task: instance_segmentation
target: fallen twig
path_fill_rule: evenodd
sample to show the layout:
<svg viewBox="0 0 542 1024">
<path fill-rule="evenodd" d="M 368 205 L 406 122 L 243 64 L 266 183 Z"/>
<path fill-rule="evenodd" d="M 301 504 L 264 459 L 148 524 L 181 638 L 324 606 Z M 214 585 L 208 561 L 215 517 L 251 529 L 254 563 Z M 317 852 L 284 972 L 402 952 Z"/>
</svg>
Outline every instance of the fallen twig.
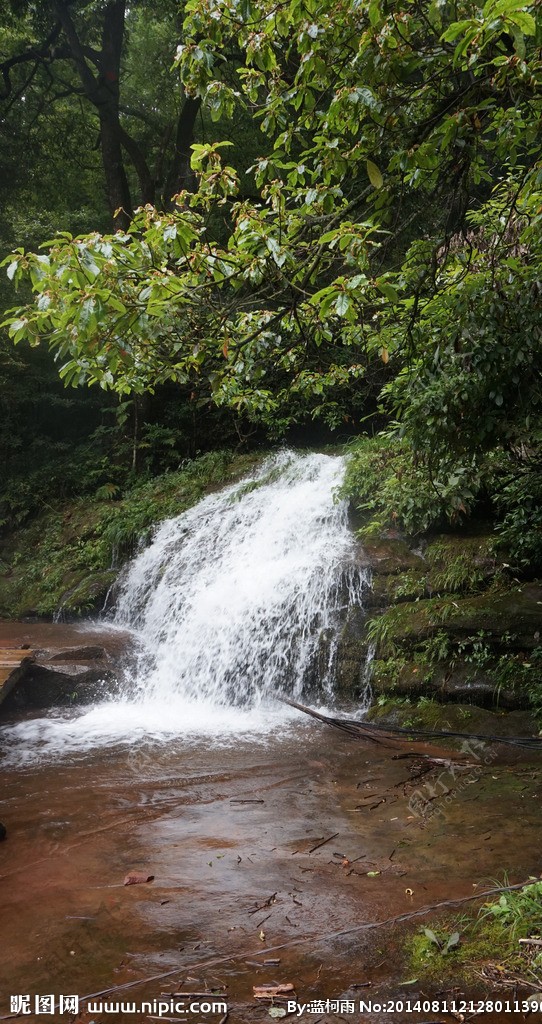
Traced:
<svg viewBox="0 0 542 1024">
<path fill-rule="evenodd" d="M 309 854 L 311 854 L 328 843 L 339 835 L 339 832 L 338 832 L 319 842 L 313 847 L 309 850 Z"/>
<path fill-rule="evenodd" d="M 277 892 L 275 892 L 262 904 L 247 913 L 252 915 L 270 906 L 274 900 L 277 895 Z"/>
</svg>

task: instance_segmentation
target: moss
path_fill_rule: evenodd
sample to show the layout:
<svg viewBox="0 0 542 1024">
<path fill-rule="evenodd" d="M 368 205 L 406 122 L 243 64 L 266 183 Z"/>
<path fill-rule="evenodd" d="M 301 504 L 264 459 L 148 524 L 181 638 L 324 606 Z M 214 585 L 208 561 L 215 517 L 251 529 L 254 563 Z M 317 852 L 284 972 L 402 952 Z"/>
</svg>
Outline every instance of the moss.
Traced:
<svg viewBox="0 0 542 1024">
<path fill-rule="evenodd" d="M 405 603 L 389 608 L 381 615 L 371 620 L 368 630 L 369 638 L 377 644 L 381 655 L 391 655 L 399 648 L 413 648 L 435 635 L 440 630 L 455 638 L 467 637 L 482 630 L 489 639 L 499 640 L 506 633 L 508 648 L 513 647 L 517 649 L 536 647 L 542 631 L 542 586 L 536 583 L 513 587 L 505 594 L 485 594 L 474 597 L 456 598 L 449 596 Z"/>
<path fill-rule="evenodd" d="M 490 962 L 494 962 L 505 956 L 508 950 L 507 931 L 504 926 L 495 921 L 487 925 L 485 929 L 476 931 L 472 922 L 450 917 L 429 922 L 407 940 L 406 947 L 407 971 L 417 977 L 419 982 L 437 982 L 462 981 L 469 984 L 475 976 L 475 970 Z M 447 944 L 457 936 L 457 941 L 449 949 Z"/>
<path fill-rule="evenodd" d="M 434 696 L 443 701 L 470 702 L 486 707 L 510 709 L 531 707 L 542 716 L 542 685 L 540 681 L 542 665 L 542 588 L 538 581 L 520 586 L 516 584 L 505 593 L 492 594 L 487 592 L 475 597 L 447 597 L 405 603 L 393 606 L 369 621 L 366 638 L 377 646 L 373 674 L 373 689 L 376 694 L 423 695 Z"/>
<path fill-rule="evenodd" d="M 503 565 L 493 553 L 493 539 L 489 536 L 466 537 L 459 535 L 440 535 L 428 542 L 422 556 L 411 550 L 403 540 L 375 538 L 363 542 L 364 554 L 373 572 L 373 588 L 370 600 L 370 607 L 380 607 L 401 602 L 459 593 L 476 595 L 490 587 L 495 590 L 498 584 L 507 585 Z"/>
<path fill-rule="evenodd" d="M 82 613 L 103 603 L 110 588 L 117 578 L 117 571 L 111 570 L 105 570 L 86 575 L 74 586 L 69 589 L 60 599 L 60 610 L 69 613 Z"/>
<path fill-rule="evenodd" d="M 410 602 L 430 596 L 428 577 L 428 572 L 414 569 L 410 569 L 398 574 L 389 574 L 373 573 L 372 586 L 371 590 L 367 596 L 366 604 L 367 608 L 380 608 L 402 602 Z"/>
<path fill-rule="evenodd" d="M 424 559 L 410 548 L 405 540 L 399 538 L 385 537 L 378 535 L 363 538 L 363 552 L 369 566 L 377 573 L 396 574 L 412 570 L 423 571 L 425 567 Z"/>
</svg>

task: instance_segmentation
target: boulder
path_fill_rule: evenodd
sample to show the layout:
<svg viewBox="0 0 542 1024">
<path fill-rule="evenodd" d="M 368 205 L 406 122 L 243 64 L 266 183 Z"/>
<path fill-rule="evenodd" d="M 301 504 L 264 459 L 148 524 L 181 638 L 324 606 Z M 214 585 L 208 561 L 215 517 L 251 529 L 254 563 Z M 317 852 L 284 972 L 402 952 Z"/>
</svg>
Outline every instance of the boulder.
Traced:
<svg viewBox="0 0 542 1024">
<path fill-rule="evenodd" d="M 81 671 L 65 672 L 58 669 L 50 669 L 43 665 L 29 662 L 24 673 L 17 686 L 5 700 L 3 707 L 6 711 L 30 707 L 44 708 L 62 705 L 91 703 L 103 698 L 115 689 L 116 677 L 112 672 L 103 668 L 87 668 Z"/>
<path fill-rule="evenodd" d="M 94 645 L 77 647 L 67 648 L 52 655 L 48 658 L 48 662 L 66 662 L 70 661 L 77 662 L 85 662 L 91 660 L 104 659 L 106 655 L 105 647 Z"/>
</svg>

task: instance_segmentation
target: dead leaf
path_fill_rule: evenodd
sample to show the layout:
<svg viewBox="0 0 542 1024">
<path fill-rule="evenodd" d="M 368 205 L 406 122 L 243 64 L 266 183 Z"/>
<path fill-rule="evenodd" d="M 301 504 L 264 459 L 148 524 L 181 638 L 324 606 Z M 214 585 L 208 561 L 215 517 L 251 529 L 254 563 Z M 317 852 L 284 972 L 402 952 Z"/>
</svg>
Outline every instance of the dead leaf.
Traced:
<svg viewBox="0 0 542 1024">
<path fill-rule="evenodd" d="M 131 872 L 124 878 L 124 885 L 131 885 L 145 883 L 153 881 L 155 876 L 144 873 L 136 872 Z"/>
<path fill-rule="evenodd" d="M 268 984 L 257 986 L 253 986 L 253 994 L 256 999 L 272 999 L 276 997 L 291 994 L 294 990 L 294 985 L 291 983 L 283 983 L 281 984 Z"/>
</svg>

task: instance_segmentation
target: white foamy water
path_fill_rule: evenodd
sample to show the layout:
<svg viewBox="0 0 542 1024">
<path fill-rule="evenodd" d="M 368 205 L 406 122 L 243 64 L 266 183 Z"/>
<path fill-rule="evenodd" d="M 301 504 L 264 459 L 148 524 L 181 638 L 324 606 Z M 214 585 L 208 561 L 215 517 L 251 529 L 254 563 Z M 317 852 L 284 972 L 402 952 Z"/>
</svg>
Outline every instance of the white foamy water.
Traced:
<svg viewBox="0 0 542 1024">
<path fill-rule="evenodd" d="M 267 460 L 252 476 L 205 498 L 192 509 L 159 525 L 149 546 L 136 557 L 123 573 L 114 624 L 131 629 L 137 642 L 132 664 L 127 667 L 122 697 L 84 710 L 34 719 L 4 730 L 11 752 L 17 759 L 60 755 L 104 745 L 182 738 L 183 743 L 202 739 L 220 744 L 245 735 L 263 738 L 284 728 L 298 715 L 273 699 L 282 694 L 297 698 L 310 691 L 328 703 L 332 700 L 335 641 L 342 614 L 350 603 L 361 603 L 365 574 L 355 565 L 355 546 L 345 503 L 334 500 L 344 469 L 343 458 L 316 454 L 298 455 L 285 451 Z"/>
</svg>

